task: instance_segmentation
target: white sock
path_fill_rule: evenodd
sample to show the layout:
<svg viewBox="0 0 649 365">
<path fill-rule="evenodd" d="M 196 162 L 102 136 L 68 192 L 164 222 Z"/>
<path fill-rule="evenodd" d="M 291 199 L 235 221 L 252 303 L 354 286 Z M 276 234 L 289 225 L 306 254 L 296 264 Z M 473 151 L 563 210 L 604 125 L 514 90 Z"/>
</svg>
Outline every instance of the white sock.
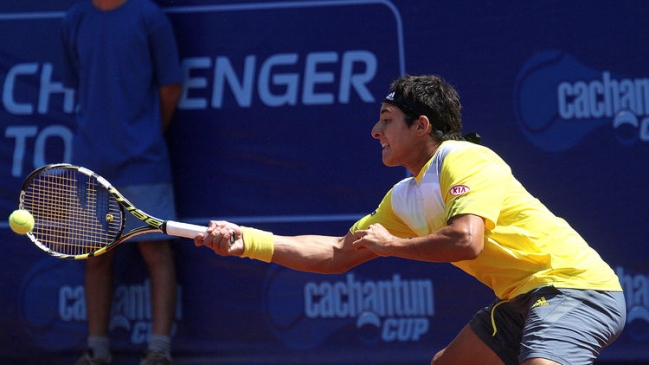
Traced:
<svg viewBox="0 0 649 365">
<path fill-rule="evenodd" d="M 170 357 L 171 344 L 171 340 L 170 336 L 160 335 L 151 335 L 150 338 L 148 348 L 149 350 L 165 354 L 168 357 Z"/>
<path fill-rule="evenodd" d="M 92 350 L 93 358 L 101 359 L 108 362 L 111 362 L 110 343 L 109 338 L 105 336 L 89 336 L 87 340 L 88 348 Z"/>
</svg>

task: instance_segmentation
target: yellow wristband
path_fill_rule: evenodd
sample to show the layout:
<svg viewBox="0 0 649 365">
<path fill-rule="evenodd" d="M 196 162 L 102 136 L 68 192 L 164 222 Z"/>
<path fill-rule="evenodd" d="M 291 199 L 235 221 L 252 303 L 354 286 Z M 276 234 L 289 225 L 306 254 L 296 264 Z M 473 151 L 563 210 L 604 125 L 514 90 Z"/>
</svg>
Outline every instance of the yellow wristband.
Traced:
<svg viewBox="0 0 649 365">
<path fill-rule="evenodd" d="M 247 257 L 267 262 L 271 262 L 274 250 L 274 237 L 273 233 L 248 227 L 241 226 L 244 245 L 244 251 L 241 257 Z"/>
</svg>

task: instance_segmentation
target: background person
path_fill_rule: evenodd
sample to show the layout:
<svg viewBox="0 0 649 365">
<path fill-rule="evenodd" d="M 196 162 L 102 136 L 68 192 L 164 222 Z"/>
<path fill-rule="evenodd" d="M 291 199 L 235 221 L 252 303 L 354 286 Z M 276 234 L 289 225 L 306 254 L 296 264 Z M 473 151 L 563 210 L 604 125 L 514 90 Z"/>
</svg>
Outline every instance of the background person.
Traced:
<svg viewBox="0 0 649 365">
<path fill-rule="evenodd" d="M 138 207 L 154 215 L 168 219 L 175 219 L 175 208 L 169 157 L 163 134 L 170 122 L 180 95 L 182 78 L 176 42 L 170 22 L 159 8 L 148 0 L 83 0 L 69 9 L 64 18 L 62 34 L 67 68 L 64 73 L 68 82 L 75 86 L 79 102 L 74 140 L 73 163 L 90 168 L 109 180 Z M 142 364 L 171 364 L 171 336 L 176 300 L 176 275 L 172 250 L 165 236 L 151 237 L 137 243 L 151 277 L 152 334 Z M 103 255 L 89 259 L 86 265 L 85 288 L 88 322 L 88 350 L 75 364 L 109 364 L 112 360 L 109 344 L 109 324 L 113 290 L 113 265 L 116 251 L 111 251 Z"/>
</svg>

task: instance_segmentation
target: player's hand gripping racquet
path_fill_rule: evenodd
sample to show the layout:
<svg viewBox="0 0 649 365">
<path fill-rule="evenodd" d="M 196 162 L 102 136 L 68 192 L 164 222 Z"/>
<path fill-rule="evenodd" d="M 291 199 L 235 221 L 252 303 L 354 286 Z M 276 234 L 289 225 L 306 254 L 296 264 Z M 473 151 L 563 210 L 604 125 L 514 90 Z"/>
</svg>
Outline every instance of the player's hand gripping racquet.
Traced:
<svg viewBox="0 0 649 365">
<path fill-rule="evenodd" d="M 110 184 L 107 180 L 88 169 L 68 164 L 50 164 L 37 169 L 28 176 L 22 186 L 19 202 L 19 208 L 29 210 L 35 218 L 35 227 L 27 235 L 34 244 L 51 256 L 69 259 L 84 259 L 102 254 L 130 238 L 147 233 L 160 232 L 173 236 L 194 239 L 198 234 L 206 232 L 207 227 L 156 218 L 138 209 Z M 125 211 L 131 212 L 128 218 L 137 219 L 147 224 L 126 233 L 123 232 L 127 215 Z M 231 244 L 235 238 L 233 234 L 230 239 Z"/>
</svg>

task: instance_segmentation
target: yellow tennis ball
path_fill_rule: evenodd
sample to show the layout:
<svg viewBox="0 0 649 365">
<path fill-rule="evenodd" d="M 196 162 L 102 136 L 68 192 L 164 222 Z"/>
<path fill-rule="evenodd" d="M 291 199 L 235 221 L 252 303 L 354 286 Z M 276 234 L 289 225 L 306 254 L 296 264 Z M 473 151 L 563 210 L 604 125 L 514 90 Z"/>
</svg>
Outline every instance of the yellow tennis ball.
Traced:
<svg viewBox="0 0 649 365">
<path fill-rule="evenodd" d="M 9 217 L 9 224 L 11 229 L 16 233 L 21 234 L 25 234 L 33 230 L 35 222 L 32 214 L 28 211 L 23 209 L 19 209 L 12 212 L 12 213 Z"/>
</svg>

